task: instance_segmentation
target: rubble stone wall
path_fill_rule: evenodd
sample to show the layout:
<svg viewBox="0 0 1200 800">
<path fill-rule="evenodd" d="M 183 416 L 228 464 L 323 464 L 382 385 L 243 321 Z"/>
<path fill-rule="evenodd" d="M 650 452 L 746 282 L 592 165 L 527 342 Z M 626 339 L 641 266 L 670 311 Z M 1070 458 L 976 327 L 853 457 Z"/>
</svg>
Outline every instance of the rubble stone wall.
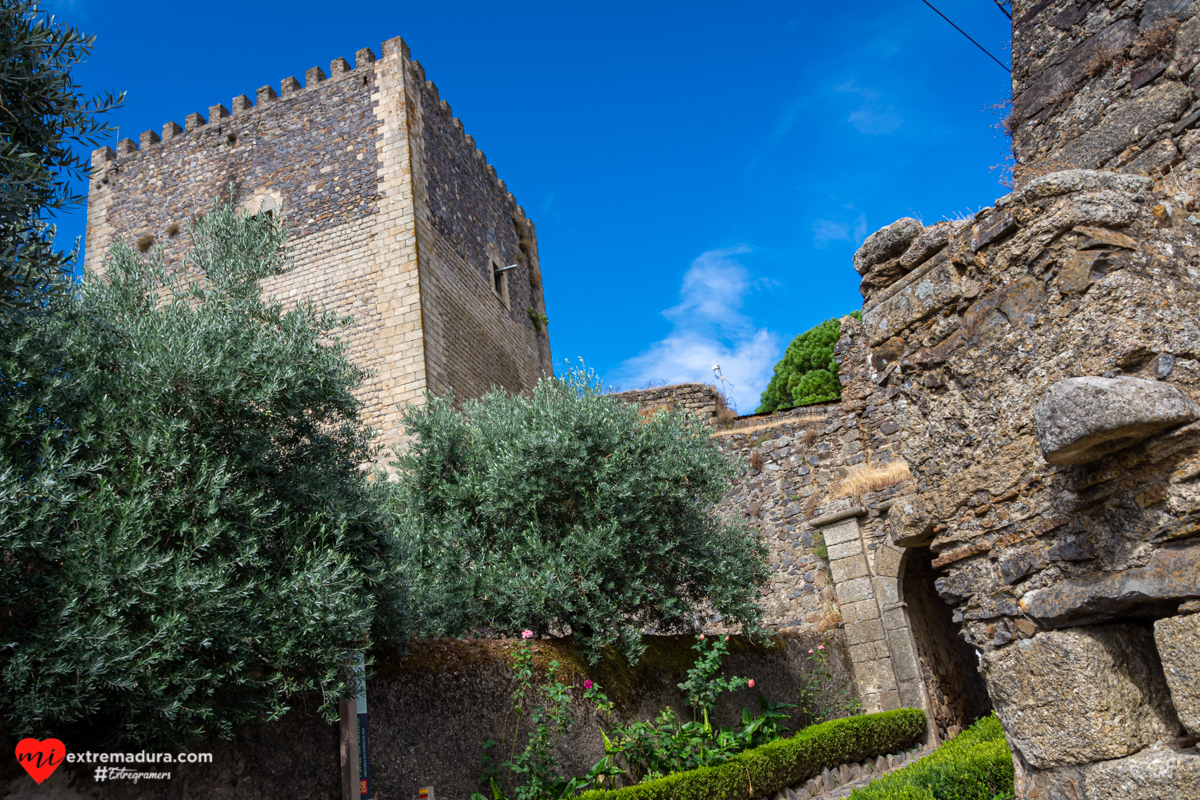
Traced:
<svg viewBox="0 0 1200 800">
<path fill-rule="evenodd" d="M 1129 0 L 1103 3 L 1066 0 L 1020 0 L 1013 4 L 1013 127 L 1017 185 L 1043 174 L 1074 168 L 1110 170 L 1164 179 L 1165 209 L 1190 216 L 1200 196 L 1200 116 L 1195 105 L 1200 79 L 1200 20 L 1192 0 Z"/>
<path fill-rule="evenodd" d="M 927 699 L 909 615 L 901 596 L 902 551 L 886 538 L 888 510 L 913 492 L 915 483 L 907 478 L 847 494 L 843 483 L 861 470 L 882 467 L 898 459 L 898 426 L 893 419 L 895 391 L 872 382 L 868 372 L 866 338 L 861 322 L 845 316 L 835 356 L 840 366 L 843 400 L 739 419 L 726 426 L 716 426 L 712 435 L 743 469 L 722 505 L 722 512 L 741 516 L 768 542 L 772 575 L 760 598 L 765 624 L 775 631 L 804 632 L 844 631 L 859 697 L 868 712 L 904 707 L 927 708 Z M 622 393 L 620 397 L 645 407 L 687 410 L 709 418 L 716 413 L 716 389 L 700 383 Z M 724 630 L 716 618 L 710 622 L 714 631 Z"/>
<path fill-rule="evenodd" d="M 904 219 L 868 238 L 854 259 L 864 283 L 869 379 L 893 396 L 902 452 L 916 476 L 917 490 L 892 506 L 887 524 L 894 544 L 933 548 L 937 592 L 953 608 L 968 643 L 981 653 L 983 675 L 1014 752 L 1020 797 L 1105 797 L 1121 774 L 1133 785 L 1195 787 L 1200 760 L 1181 723 L 1191 694 L 1171 689 L 1165 675 L 1191 674 L 1181 638 L 1196 652 L 1195 627 L 1181 623 L 1200 596 L 1200 394 L 1200 243 L 1194 223 L 1159 212 L 1166 191 L 1146 176 L 1074 169 L 1032 179 L 971 220 L 925 227 Z M 1151 787 L 1138 797 L 1171 797 Z"/>
</svg>

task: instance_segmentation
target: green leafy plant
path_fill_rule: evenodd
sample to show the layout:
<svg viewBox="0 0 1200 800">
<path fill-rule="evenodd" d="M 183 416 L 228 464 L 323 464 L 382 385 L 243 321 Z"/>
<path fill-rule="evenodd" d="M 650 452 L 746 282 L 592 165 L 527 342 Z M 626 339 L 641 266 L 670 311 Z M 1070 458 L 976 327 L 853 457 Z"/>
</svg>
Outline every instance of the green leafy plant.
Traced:
<svg viewBox="0 0 1200 800">
<path fill-rule="evenodd" d="M 401 410 L 410 445 L 395 463 L 398 481 L 391 485 L 393 526 L 403 544 L 417 635 L 434 638 L 481 630 L 512 635 L 528 627 L 539 635 L 567 629 L 593 663 L 610 643 L 634 661 L 642 651 L 641 634 L 648 626 L 664 632 L 690 629 L 700 608 L 711 609 L 731 623 L 757 633 L 762 613 L 754 599 L 767 578 L 766 545 L 745 522 L 715 511 L 738 469 L 710 436 L 711 427 L 693 415 L 662 412 L 640 417 L 638 408 L 603 393 L 593 373 L 577 369 L 540 381 L 528 395 L 497 391 L 461 403 L 450 397 L 430 397 L 425 404 Z"/>
<path fill-rule="evenodd" d="M 688 671 L 686 680 L 677 686 L 686 694 L 689 705 L 693 708 L 693 719 L 707 719 L 715 704 L 717 698 L 721 693 L 753 686 L 753 681 L 743 677 L 717 677 L 722 661 L 727 652 L 728 636 L 709 636 L 698 634 L 692 648 L 697 651 L 697 658 L 692 668 Z"/>
<path fill-rule="evenodd" d="M 838 380 L 839 369 L 833 357 L 833 351 L 842 331 L 839 319 L 830 319 L 797 336 L 789 345 L 783 357 L 775 366 L 773 376 L 763 393 L 757 413 L 764 413 L 841 398 L 841 386 Z M 861 320 L 861 311 L 850 314 Z"/>
<path fill-rule="evenodd" d="M 907 749 L 924 737 L 926 716 L 918 709 L 901 710 L 834 720 L 804 729 L 792 735 L 737 754 L 721 764 L 680 772 L 610 791 L 589 790 L 579 795 L 579 800 L 747 800 L 771 796 L 776 792 L 820 774 L 822 769 Z"/>
<path fill-rule="evenodd" d="M 532 306 L 527 308 L 527 313 L 536 331 L 540 332 L 547 326 L 549 321 L 547 316 L 539 312 Z"/>
<path fill-rule="evenodd" d="M 1003 800 L 1014 796 L 1014 772 L 1011 754 L 998 718 L 993 714 L 979 720 L 966 731 L 943 744 L 928 756 L 907 767 L 880 778 L 851 795 L 852 800 Z"/>
<path fill-rule="evenodd" d="M 840 695 L 835 692 L 833 676 L 829 666 L 830 643 L 827 636 L 824 641 L 809 650 L 805 658 L 809 668 L 797 687 L 798 705 L 806 724 L 816 724 L 835 717 L 852 716 L 863 713 L 861 700 L 854 696 L 849 688 L 842 689 Z"/>
<path fill-rule="evenodd" d="M 778 739 L 790 732 L 784 724 L 790 719 L 783 709 L 795 707 L 788 704 L 772 704 L 759 695 L 760 713 L 754 714 L 748 709 L 742 709 L 740 725 L 733 727 L 713 726 L 705 714 L 703 720 L 680 724 L 671 709 L 662 710 L 653 723 L 636 722 L 624 727 L 615 727 L 604 736 L 606 754 L 604 764 L 622 766 L 632 784 L 674 773 L 722 763 L 740 752 Z"/>
<path fill-rule="evenodd" d="M 484 744 L 486 753 L 482 761 L 485 767 L 479 781 L 490 788 L 493 800 L 560 800 L 595 784 L 604 777 L 622 773 L 603 759 L 583 778 L 563 776 L 553 754 L 559 738 L 571 730 L 575 722 L 569 713 L 572 687 L 558 679 L 560 663 L 554 659 L 548 663 L 544 682 L 536 688 L 532 646 L 526 641 L 519 647 L 513 666 L 516 686 L 512 695 L 501 741 L 489 740 Z M 584 684 L 583 703 L 594 708 L 593 713 L 608 715 L 613 707 L 597 683 L 587 680 Z M 526 742 L 519 750 L 517 743 L 526 709 L 528 713 Z M 472 800 L 488 800 L 485 796 L 477 792 L 472 794 Z M 507 734 L 510 719 L 513 723 L 511 738 Z M 527 640 L 533 632 L 526 630 Z"/>
<path fill-rule="evenodd" d="M 98 117 L 120 106 L 125 95 L 84 98 L 70 71 L 86 60 L 96 40 L 51 18 L 38 3 L 19 0 L 0 4 L 0 84 L 3 88 L 3 112 L 0 116 L 0 172 L 4 177 L 0 200 L 0 313 L 24 315 L 42 308 L 45 292 L 69 289 L 68 277 L 79 246 L 67 253 L 54 248 L 55 227 L 46 220 L 49 215 L 80 204 L 84 198 L 72 190 L 71 181 L 88 175 L 86 148 L 94 146 L 112 129 Z"/>
<path fill-rule="evenodd" d="M 169 270 L 158 247 L 143 255 L 120 243 L 109 254 L 105 280 L 86 273 L 77 291 L 54 294 L 17 334 L 0 338 L 0 606 L 0 711 L 15 734 L 36 736 L 98 718 L 121 739 L 147 746 L 158 741 L 185 742 L 208 733 L 229 736 L 246 719 L 279 719 L 299 693 L 314 692 L 331 718 L 346 682 L 344 652 L 367 649 L 374 638 L 402 639 L 403 595 L 392 543 L 379 517 L 380 500 L 359 466 L 375 457 L 354 391 L 364 378 L 333 333 L 344 321 L 302 301 L 292 311 L 260 295 L 259 279 L 287 271 L 286 231 L 272 220 L 241 218 L 228 206 L 220 206 L 189 227 L 193 246 L 186 270 Z"/>
</svg>

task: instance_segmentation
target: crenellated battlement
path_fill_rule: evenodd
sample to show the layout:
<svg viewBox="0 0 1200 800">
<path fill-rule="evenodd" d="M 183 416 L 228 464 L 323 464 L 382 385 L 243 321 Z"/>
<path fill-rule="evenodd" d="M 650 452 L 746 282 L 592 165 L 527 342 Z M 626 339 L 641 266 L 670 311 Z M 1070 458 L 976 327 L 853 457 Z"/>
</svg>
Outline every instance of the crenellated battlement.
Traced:
<svg viewBox="0 0 1200 800">
<path fill-rule="evenodd" d="M 230 104 L 232 112 L 222 104 L 210 105 L 207 118 L 198 111 L 185 115 L 183 127 L 173 120 L 162 125 L 161 134 L 152 130 L 143 131 L 137 140 L 126 138 L 118 142 L 115 151 L 107 145 L 92 151 L 92 168 L 100 167 L 132 157 L 136 157 L 194 134 L 210 132 L 218 122 L 221 134 L 229 133 L 224 128 L 226 121 L 239 123 L 251 121 L 257 113 L 267 113 L 290 101 L 297 102 L 313 92 L 326 90 L 337 81 L 364 77 L 364 88 L 372 85 L 365 77 L 367 73 L 374 70 L 378 62 L 373 49 L 365 48 L 356 51 L 354 67 L 342 56 L 330 62 L 328 74 L 317 65 L 305 71 L 303 84 L 294 76 L 282 78 L 278 92 L 269 84 L 255 90 L 254 100 L 244 94 L 234 97 Z M 452 116 L 451 107 L 447 101 L 440 99 L 437 84 L 426 78 L 425 71 L 419 61 L 411 59 L 409 47 L 400 36 L 384 41 L 381 50 L 384 58 L 399 56 L 413 75 L 415 86 L 424 88 L 440 111 Z M 466 133 L 462 122 L 455 116 L 452 123 L 485 171 L 504 194 L 507 188 L 472 137 Z"/>
</svg>

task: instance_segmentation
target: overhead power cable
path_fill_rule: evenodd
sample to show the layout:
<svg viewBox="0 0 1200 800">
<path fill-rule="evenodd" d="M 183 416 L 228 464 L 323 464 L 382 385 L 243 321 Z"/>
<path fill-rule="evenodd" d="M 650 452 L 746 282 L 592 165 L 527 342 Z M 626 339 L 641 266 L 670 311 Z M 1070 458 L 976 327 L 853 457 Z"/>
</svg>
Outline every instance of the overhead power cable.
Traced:
<svg viewBox="0 0 1200 800">
<path fill-rule="evenodd" d="M 933 10 L 954 28 L 1005 70 L 1011 73 L 1011 69 L 993 55 L 985 48 L 959 27 L 951 20 L 927 0 L 922 0 L 927 6 Z"/>
</svg>

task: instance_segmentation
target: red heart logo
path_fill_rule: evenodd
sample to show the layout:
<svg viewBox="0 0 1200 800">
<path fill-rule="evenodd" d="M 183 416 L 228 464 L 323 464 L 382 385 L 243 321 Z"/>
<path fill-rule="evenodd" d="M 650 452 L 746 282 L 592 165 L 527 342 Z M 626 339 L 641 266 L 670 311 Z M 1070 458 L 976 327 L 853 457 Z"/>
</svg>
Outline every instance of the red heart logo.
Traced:
<svg viewBox="0 0 1200 800">
<path fill-rule="evenodd" d="M 48 739 L 40 741 L 33 738 L 27 738 L 19 741 L 15 749 L 17 759 L 36 783 L 40 784 L 53 773 L 65 758 L 66 750 L 62 742 L 57 739 Z"/>
</svg>

